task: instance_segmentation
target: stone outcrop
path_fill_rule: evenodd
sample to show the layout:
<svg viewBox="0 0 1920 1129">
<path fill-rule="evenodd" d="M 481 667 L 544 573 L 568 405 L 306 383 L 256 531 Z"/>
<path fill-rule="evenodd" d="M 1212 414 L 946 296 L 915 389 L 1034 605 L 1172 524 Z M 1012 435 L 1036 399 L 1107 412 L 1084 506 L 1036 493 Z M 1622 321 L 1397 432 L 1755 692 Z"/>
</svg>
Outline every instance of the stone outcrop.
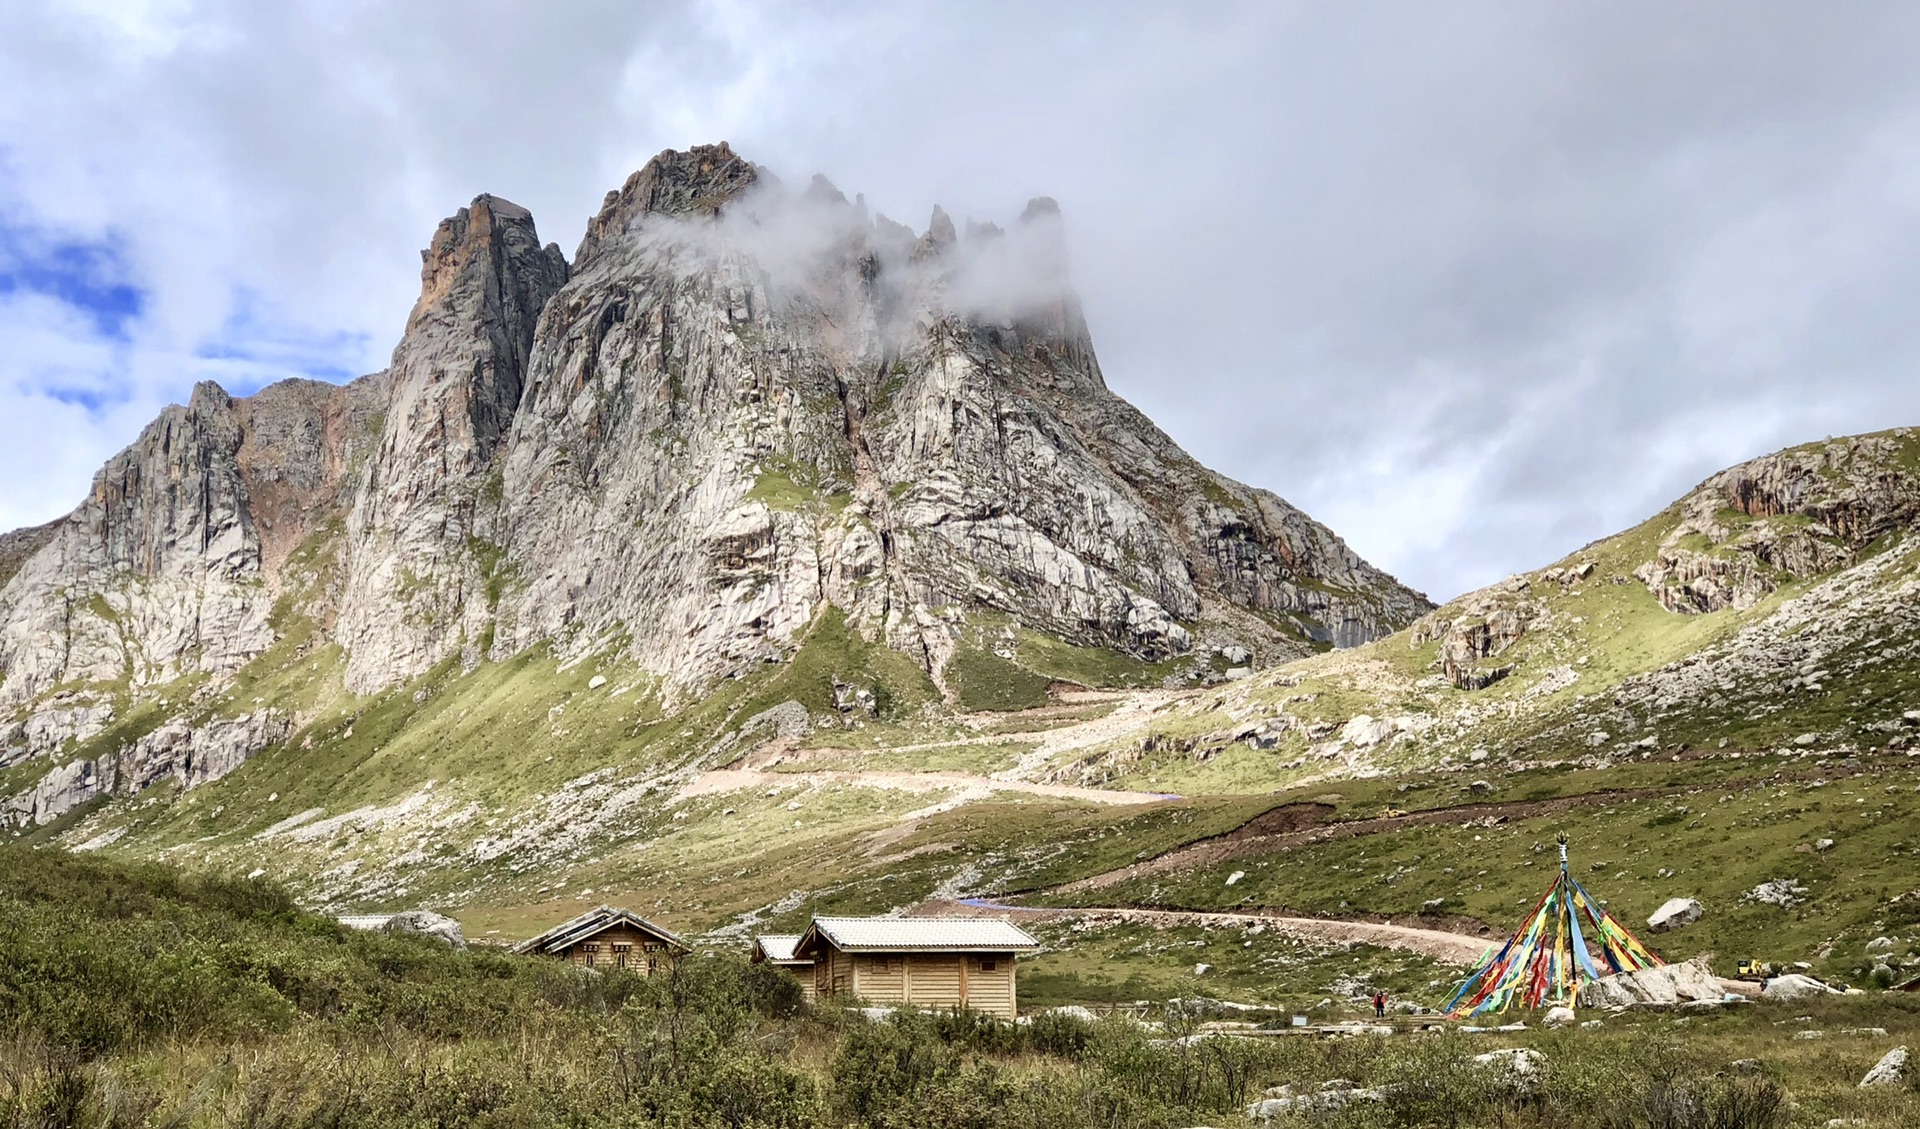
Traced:
<svg viewBox="0 0 1920 1129">
<path fill-rule="evenodd" d="M 1762 999 L 1787 1002 L 1830 995 L 1842 994 L 1838 990 L 1812 977 L 1796 973 L 1791 973 L 1769 978 L 1761 992 Z"/>
<path fill-rule="evenodd" d="M 1681 1002 L 1724 999 L 1725 991 L 1709 966 L 1706 957 L 1697 957 L 1689 961 L 1614 974 L 1583 985 L 1579 990 L 1577 1003 L 1580 1007 L 1614 1009 L 1646 1004 L 1657 1005 L 1673 1005 Z"/>
<path fill-rule="evenodd" d="M 465 949 L 467 944 L 458 921 L 449 917 L 427 910 L 411 910 L 395 914 L 388 918 L 381 928 L 382 932 L 392 935 L 414 935 L 428 937 L 442 942 L 456 949 Z"/>
<path fill-rule="evenodd" d="M 198 725 L 171 722 L 102 757 L 70 761 L 52 768 L 29 789 L 0 802 L 0 826 L 43 825 L 99 797 L 110 794 L 131 795 L 169 779 L 184 790 L 219 779 L 261 751 L 286 739 L 292 729 L 289 718 L 275 711 L 261 711 L 232 718 L 208 720 Z"/>
<path fill-rule="evenodd" d="M 1877 537 L 1920 518 L 1920 475 L 1901 460 L 1904 432 L 1847 438 L 1792 448 L 1745 463 L 1713 476 L 1678 503 L 1680 519 L 1662 541 L 1655 558 L 1634 572 L 1668 611 L 1690 614 L 1751 607 L 1787 581 L 1815 576 L 1852 564 Z"/>
<path fill-rule="evenodd" d="M 1542 603 L 1528 595 L 1533 582 L 1525 576 L 1515 576 L 1499 585 L 1477 591 L 1417 621 L 1410 632 L 1410 645 L 1418 647 L 1438 640 L 1440 669 L 1447 680 L 1458 689 L 1481 690 L 1511 674 L 1512 666 L 1495 666 L 1486 662 L 1511 648 L 1548 614 Z M 1570 574 L 1581 579 L 1590 573 L 1591 566 Z M 1567 574 L 1564 569 L 1551 570 L 1556 581 Z"/>
</svg>

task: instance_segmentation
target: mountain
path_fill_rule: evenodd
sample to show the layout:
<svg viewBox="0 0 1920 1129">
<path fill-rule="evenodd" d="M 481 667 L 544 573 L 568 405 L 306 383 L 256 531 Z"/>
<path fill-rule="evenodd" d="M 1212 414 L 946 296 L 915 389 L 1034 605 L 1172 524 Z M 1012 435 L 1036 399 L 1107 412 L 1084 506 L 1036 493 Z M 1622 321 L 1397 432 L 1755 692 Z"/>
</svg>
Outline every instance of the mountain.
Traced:
<svg viewBox="0 0 1920 1129">
<path fill-rule="evenodd" d="M 1207 472 L 1106 387 L 1067 276 L 1059 209 L 1037 200 L 1006 230 L 934 216 L 922 232 L 891 222 L 817 178 L 796 189 L 720 146 L 661 154 L 607 198 L 572 258 L 541 242 L 526 211 L 486 195 L 441 224 L 424 256 L 422 292 L 387 370 L 343 386 L 295 380 L 240 399 L 204 384 L 108 463 L 69 518 L 0 537 L 0 815 L 16 840 L 277 878 L 316 908 L 444 910 L 477 939 L 524 936 L 606 901 L 720 940 L 821 912 L 866 913 L 1019 898 L 1058 914 L 1022 997 L 1096 1000 L 1217 991 L 1197 968 L 1219 967 L 1246 991 L 1322 997 L 1377 974 L 1411 992 L 1447 979 L 1429 963 L 1526 911 L 1555 834 L 1568 833 L 1596 891 L 1630 922 L 1674 897 L 1698 897 L 1707 916 L 1659 943 L 1663 955 L 1755 953 L 1866 986 L 1920 968 L 1920 950 L 1892 936 L 1916 920 L 1911 833 L 1920 793 L 1920 431 L 1903 429 L 1792 447 L 1719 473 L 1638 526 L 1438 607 L 1395 583 L 1283 500 Z M 1271 952 L 1251 935 L 1209 951 L 1195 912 L 1335 918 L 1455 932 L 1439 950 Z"/>
<path fill-rule="evenodd" d="M 1207 471 L 1106 386 L 1068 276 L 1058 207 L 1036 199 L 1010 230 L 969 223 L 964 234 L 937 208 L 922 234 L 869 212 L 818 177 L 796 192 L 722 145 L 661 153 L 606 199 L 572 258 L 541 242 L 526 210 L 484 194 L 441 224 L 423 255 L 422 290 L 387 370 L 343 386 L 293 380 L 237 400 L 210 382 L 164 413 L 100 472 L 88 497 L 67 519 L 0 540 L 0 776 L 11 823 L 42 827 L 85 805 L 167 784 L 190 791 L 273 749 L 296 759 L 398 692 L 422 703 L 451 679 L 590 663 L 616 671 L 655 723 L 713 700 L 717 688 L 811 679 L 776 721 L 790 731 L 855 710 L 873 722 L 922 722 L 963 709 L 1044 702 L 1049 682 L 1182 686 L 1373 639 L 1405 626 L 1432 607 L 1282 499 Z"/>
</svg>

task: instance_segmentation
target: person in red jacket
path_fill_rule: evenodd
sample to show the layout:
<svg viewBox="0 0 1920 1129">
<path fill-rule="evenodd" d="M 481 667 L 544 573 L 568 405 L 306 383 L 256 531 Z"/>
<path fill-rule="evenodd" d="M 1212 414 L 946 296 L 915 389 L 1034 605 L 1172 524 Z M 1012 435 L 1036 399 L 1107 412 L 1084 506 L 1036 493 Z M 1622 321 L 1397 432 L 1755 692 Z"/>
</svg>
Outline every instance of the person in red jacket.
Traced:
<svg viewBox="0 0 1920 1129">
<path fill-rule="evenodd" d="M 1372 1000 L 1376 1017 L 1384 1017 L 1387 1000 L 1387 994 L 1383 991 L 1377 991 Z"/>
</svg>

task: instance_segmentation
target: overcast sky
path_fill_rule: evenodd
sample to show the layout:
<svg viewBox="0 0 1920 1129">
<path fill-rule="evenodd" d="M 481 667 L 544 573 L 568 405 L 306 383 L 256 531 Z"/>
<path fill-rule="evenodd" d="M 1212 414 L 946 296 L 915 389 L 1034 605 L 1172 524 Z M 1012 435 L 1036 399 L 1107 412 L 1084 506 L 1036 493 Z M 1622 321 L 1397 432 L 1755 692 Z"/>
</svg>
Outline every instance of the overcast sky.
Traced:
<svg viewBox="0 0 1920 1129">
<path fill-rule="evenodd" d="M 76 505 L 97 466 L 200 378 L 242 393 L 289 374 L 338 380 L 383 367 L 418 288 L 419 255 L 437 220 L 484 190 L 531 207 L 542 234 L 571 253 L 601 196 L 658 150 L 723 139 L 792 182 L 816 172 L 920 229 L 932 207 L 1005 225 L 1037 193 L 1062 202 L 1077 276 L 1108 380 L 1210 466 L 1288 497 L 1406 581 L 1444 599 L 1638 522 L 1717 468 L 1794 442 L 1920 422 L 1920 5 L 1909 3 L 1216 3 L 1200 6 L 693 2 L 16 0 L 0 6 L 0 528 L 51 519 Z"/>
</svg>

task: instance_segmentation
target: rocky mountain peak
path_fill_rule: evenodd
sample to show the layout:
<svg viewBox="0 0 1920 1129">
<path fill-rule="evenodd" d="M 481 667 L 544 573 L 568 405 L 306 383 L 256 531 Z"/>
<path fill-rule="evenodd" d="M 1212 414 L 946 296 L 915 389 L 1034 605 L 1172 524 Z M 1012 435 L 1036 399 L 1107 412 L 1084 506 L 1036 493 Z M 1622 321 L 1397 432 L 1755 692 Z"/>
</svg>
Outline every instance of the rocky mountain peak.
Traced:
<svg viewBox="0 0 1920 1129">
<path fill-rule="evenodd" d="M 484 193 L 439 224 L 427 248 L 422 250 L 421 294 L 408 320 L 409 333 L 437 315 L 458 315 L 463 305 L 492 298 L 499 303 L 501 315 L 517 322 L 527 306 L 539 304 L 533 294 L 542 280 L 566 277 L 566 260 L 557 245 L 541 246 L 530 211 L 516 204 Z"/>
<path fill-rule="evenodd" d="M 592 259 L 609 237 L 628 231 L 649 215 L 711 216 L 760 181 L 763 172 L 733 152 L 726 141 L 713 145 L 695 146 L 685 151 L 663 150 L 627 179 L 621 188 L 607 193 L 599 212 L 590 221 L 573 263 L 577 270 Z"/>
<path fill-rule="evenodd" d="M 916 258 L 935 254 L 958 241 L 958 232 L 952 220 L 942 207 L 936 204 L 933 208 L 927 229 L 915 247 Z"/>
</svg>

